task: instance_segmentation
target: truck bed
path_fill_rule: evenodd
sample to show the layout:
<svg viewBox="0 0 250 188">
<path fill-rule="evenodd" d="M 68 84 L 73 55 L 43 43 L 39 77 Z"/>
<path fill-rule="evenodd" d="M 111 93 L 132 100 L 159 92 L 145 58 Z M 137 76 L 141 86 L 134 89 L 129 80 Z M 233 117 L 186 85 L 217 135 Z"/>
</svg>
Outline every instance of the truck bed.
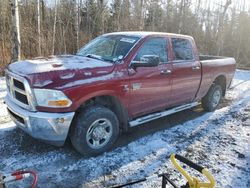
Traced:
<svg viewBox="0 0 250 188">
<path fill-rule="evenodd" d="M 205 55 L 200 55 L 199 57 L 200 61 L 212 60 L 221 59 L 226 59 L 229 57 L 219 56 Z"/>
<path fill-rule="evenodd" d="M 202 70 L 201 75 L 202 73 L 202 78 L 199 91 L 197 95 L 199 99 L 200 98 L 204 97 L 214 80 L 220 76 L 225 75 L 226 88 L 228 88 L 234 75 L 235 65 L 235 59 L 230 57 L 217 56 L 203 55 L 199 56 Z"/>
</svg>

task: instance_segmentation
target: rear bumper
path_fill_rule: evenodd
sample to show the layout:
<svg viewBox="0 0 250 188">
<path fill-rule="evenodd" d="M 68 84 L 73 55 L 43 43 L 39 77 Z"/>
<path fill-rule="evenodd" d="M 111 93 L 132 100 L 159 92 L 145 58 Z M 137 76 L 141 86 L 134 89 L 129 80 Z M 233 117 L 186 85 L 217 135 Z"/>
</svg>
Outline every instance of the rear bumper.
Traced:
<svg viewBox="0 0 250 188">
<path fill-rule="evenodd" d="M 58 146 L 62 146 L 64 143 L 67 137 L 69 129 L 71 123 L 75 113 L 74 112 L 64 113 L 55 113 L 35 112 L 26 110 L 20 107 L 11 101 L 7 95 L 5 99 L 9 113 L 12 119 L 17 125 L 20 128 L 36 139 L 42 140 L 51 144 Z"/>
</svg>

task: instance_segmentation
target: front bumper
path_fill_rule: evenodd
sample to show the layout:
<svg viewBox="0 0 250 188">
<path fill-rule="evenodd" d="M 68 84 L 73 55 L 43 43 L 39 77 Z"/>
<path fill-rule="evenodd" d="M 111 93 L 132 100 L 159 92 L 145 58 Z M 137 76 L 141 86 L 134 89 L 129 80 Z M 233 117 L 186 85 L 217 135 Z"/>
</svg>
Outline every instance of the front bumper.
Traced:
<svg viewBox="0 0 250 188">
<path fill-rule="evenodd" d="M 58 146 L 62 146 L 64 143 L 67 137 L 69 129 L 70 126 L 75 113 L 74 112 L 64 113 L 55 113 L 35 112 L 26 110 L 20 107 L 13 102 L 11 100 L 7 95 L 5 99 L 5 101 L 7 105 L 8 110 L 12 120 L 17 124 L 17 126 L 26 132 L 33 137 L 38 139 L 52 144 Z"/>
</svg>

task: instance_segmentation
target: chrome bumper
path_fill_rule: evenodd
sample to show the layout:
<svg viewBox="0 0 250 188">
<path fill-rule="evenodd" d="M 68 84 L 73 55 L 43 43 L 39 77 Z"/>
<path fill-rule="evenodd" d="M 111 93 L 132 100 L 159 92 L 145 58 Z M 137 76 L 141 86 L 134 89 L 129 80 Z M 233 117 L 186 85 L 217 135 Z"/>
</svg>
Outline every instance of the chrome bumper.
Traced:
<svg viewBox="0 0 250 188">
<path fill-rule="evenodd" d="M 8 95 L 5 97 L 5 101 L 10 115 L 12 119 L 17 125 L 20 128 L 26 132 L 33 137 L 55 145 L 59 146 L 63 145 L 67 137 L 69 129 L 71 123 L 75 113 L 74 112 L 64 113 L 55 113 L 35 112 L 26 110 L 20 107 L 13 102 L 11 100 Z"/>
</svg>

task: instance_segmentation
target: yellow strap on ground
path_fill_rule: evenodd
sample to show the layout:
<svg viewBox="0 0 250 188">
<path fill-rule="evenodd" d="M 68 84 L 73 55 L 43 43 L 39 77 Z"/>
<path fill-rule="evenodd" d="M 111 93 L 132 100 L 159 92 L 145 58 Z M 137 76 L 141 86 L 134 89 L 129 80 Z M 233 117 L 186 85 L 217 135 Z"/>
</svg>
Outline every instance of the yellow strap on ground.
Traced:
<svg viewBox="0 0 250 188">
<path fill-rule="evenodd" d="M 214 178 L 210 173 L 205 167 L 202 171 L 202 174 L 210 181 L 208 182 L 201 182 L 195 177 L 191 177 L 177 162 L 175 158 L 175 154 L 171 154 L 170 158 L 171 160 L 171 161 L 175 167 L 187 180 L 189 184 L 190 188 L 214 188 L 216 183 L 215 179 Z"/>
<path fill-rule="evenodd" d="M 206 187 L 211 188 L 215 187 L 216 182 L 215 179 L 209 171 L 205 168 L 202 170 L 202 174 L 211 182 L 207 183 L 203 183 L 204 185 L 202 186 L 199 187 Z M 206 184 L 209 184 L 209 186 L 204 186 Z M 200 184 L 202 184 L 201 182 Z"/>
<path fill-rule="evenodd" d="M 193 186 L 193 181 L 192 177 L 190 177 L 188 173 L 178 164 L 175 158 L 175 154 L 171 154 L 171 155 L 170 157 L 171 161 L 177 170 L 187 179 L 190 186 L 190 188 L 192 184 Z"/>
</svg>

